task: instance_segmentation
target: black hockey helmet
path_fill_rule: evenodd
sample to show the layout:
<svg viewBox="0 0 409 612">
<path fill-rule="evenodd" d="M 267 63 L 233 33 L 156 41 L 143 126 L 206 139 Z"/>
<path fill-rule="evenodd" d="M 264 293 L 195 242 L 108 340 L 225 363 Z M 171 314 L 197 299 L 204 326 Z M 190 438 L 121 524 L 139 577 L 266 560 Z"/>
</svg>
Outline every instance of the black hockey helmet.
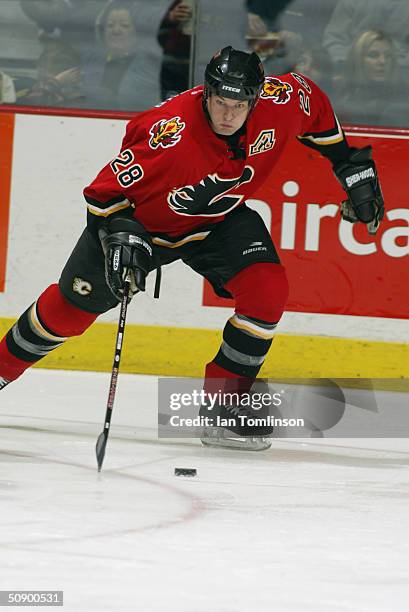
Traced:
<svg viewBox="0 0 409 612">
<path fill-rule="evenodd" d="M 213 93 L 219 96 L 239 100 L 249 100 L 251 108 L 254 105 L 260 94 L 262 86 L 264 82 L 264 70 L 260 59 L 256 53 L 248 53 L 234 49 L 230 46 L 227 46 L 214 55 L 206 67 L 205 72 L 205 83 L 204 100 L 207 100 L 208 96 Z"/>
</svg>

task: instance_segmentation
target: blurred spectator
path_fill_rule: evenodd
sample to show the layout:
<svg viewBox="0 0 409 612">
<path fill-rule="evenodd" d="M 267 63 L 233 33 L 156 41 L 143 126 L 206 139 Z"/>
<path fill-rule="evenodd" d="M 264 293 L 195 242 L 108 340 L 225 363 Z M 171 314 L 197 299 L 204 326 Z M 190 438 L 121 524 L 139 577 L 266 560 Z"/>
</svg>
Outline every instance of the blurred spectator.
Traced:
<svg viewBox="0 0 409 612">
<path fill-rule="evenodd" d="M 154 62 L 140 39 L 138 26 L 140 14 L 134 0 L 111 0 L 97 20 L 97 37 L 100 47 L 86 56 L 83 66 L 87 91 L 88 105 L 97 108 L 107 108 L 129 110 L 143 110 L 160 102 L 159 89 L 159 54 L 157 54 Z"/>
<path fill-rule="evenodd" d="M 249 30 L 256 35 L 264 35 L 268 30 L 272 30 L 277 27 L 277 21 L 287 6 L 291 4 L 292 0 L 276 0 L 274 3 L 269 0 L 246 0 L 246 6 L 249 17 Z"/>
<path fill-rule="evenodd" d="M 166 13 L 160 24 L 158 35 L 158 40 L 163 50 L 163 56 L 160 73 L 161 95 L 162 101 L 189 88 L 190 47 L 192 38 L 192 18 L 193 14 L 192 5 L 189 0 L 175 0 Z"/>
<path fill-rule="evenodd" d="M 325 30 L 323 43 L 330 54 L 338 72 L 342 72 L 342 65 L 346 60 L 349 50 L 354 42 L 362 32 L 373 30 L 381 30 L 389 35 L 394 41 L 397 53 L 398 63 L 402 66 L 409 68 L 409 0 L 339 0 L 332 16 Z"/>
<path fill-rule="evenodd" d="M 55 106 L 66 107 L 81 106 L 85 103 L 80 58 L 78 52 L 68 45 L 54 40 L 48 44 L 38 59 L 37 66 L 37 79 L 22 79 L 16 79 L 15 84 L 17 95 L 17 103 L 27 105 Z"/>
<path fill-rule="evenodd" d="M 25 14 L 38 25 L 40 40 L 57 39 L 74 47 L 81 52 L 94 44 L 95 24 L 97 17 L 105 7 L 107 0 L 20 0 L 21 7 Z"/>
<path fill-rule="evenodd" d="M 38 40 L 37 29 L 35 24 L 24 14 L 18 1 L 14 0 L 0 0 L 0 67 L 10 76 L 15 76 L 16 73 L 26 73 L 33 72 L 35 68 L 35 62 L 41 51 L 41 47 Z"/>
<path fill-rule="evenodd" d="M 333 86 L 333 68 L 331 59 L 327 51 L 321 46 L 317 45 L 305 46 L 302 49 L 299 57 L 293 68 L 294 72 L 300 73 L 310 78 L 322 88 L 327 94 L 331 94 Z"/>
<path fill-rule="evenodd" d="M 325 26 L 336 4 L 336 0 L 317 0 L 313 3 L 309 0 L 281 0 L 277 2 L 271 2 L 267 0 L 246 0 L 248 15 L 248 32 L 249 46 L 261 55 L 266 65 L 266 71 L 278 74 L 289 72 L 298 61 L 305 48 L 316 47 L 320 43 Z"/>
<path fill-rule="evenodd" d="M 197 26 L 194 41 L 196 59 L 193 85 L 202 82 L 202 77 L 207 58 L 217 49 L 229 44 L 236 48 L 255 50 L 265 63 L 266 71 L 279 74 L 291 70 L 297 62 L 306 43 L 316 45 L 333 10 L 336 0 L 318 0 L 313 3 L 309 0 L 232 0 L 228 3 L 221 3 L 217 0 L 202 0 L 198 13 Z M 190 36 L 182 34 L 182 28 L 190 14 L 185 0 L 177 0 L 171 4 L 161 24 L 159 40 L 165 52 L 162 70 L 162 94 L 164 98 L 170 90 L 182 91 L 190 84 L 187 82 Z"/>
<path fill-rule="evenodd" d="M 0 104 L 13 104 L 16 100 L 16 94 L 14 84 L 12 78 L 8 75 L 2 71 L 0 71 Z"/>
<path fill-rule="evenodd" d="M 303 46 L 303 37 L 293 32 L 285 31 L 279 31 L 273 32 L 267 31 L 265 35 L 254 38 L 250 34 L 248 38 L 248 47 L 257 53 L 262 61 L 267 75 L 268 73 L 280 75 L 292 71 L 294 67 L 300 57 Z"/>
<path fill-rule="evenodd" d="M 267 0 L 246 0 L 246 6 L 248 13 L 248 27 L 246 36 L 249 48 L 257 53 L 263 61 L 266 73 L 281 74 L 287 72 L 292 68 L 300 53 L 303 39 L 301 35 L 281 28 L 281 18 L 287 6 L 291 4 L 291 0 L 282 0 L 272 3 Z"/>
<path fill-rule="evenodd" d="M 244 0 L 230 0 L 226 1 L 216 0 L 201 0 L 198 14 L 196 31 L 194 36 L 195 58 L 193 85 L 202 84 L 204 71 L 210 57 L 218 50 L 228 45 L 236 49 L 246 49 L 247 45 L 246 35 L 248 22 L 247 9 Z"/>
<path fill-rule="evenodd" d="M 218 50 L 228 45 L 236 49 L 246 50 L 247 44 L 246 34 L 248 27 L 248 13 L 245 0 L 231 0 L 224 2 L 217 0 L 178 0 L 168 3 L 165 16 L 161 21 L 158 38 L 164 52 L 161 73 L 161 85 L 163 97 L 173 93 L 202 83 L 205 69 L 210 57 Z M 194 56 L 194 66 L 190 65 L 190 55 Z M 191 13 L 195 16 L 192 22 Z"/>
<path fill-rule="evenodd" d="M 392 39 L 382 31 L 367 31 L 360 35 L 351 48 L 347 57 L 343 75 L 337 80 L 338 99 L 336 99 L 335 108 L 340 119 L 344 122 L 385 125 L 407 125 L 407 104 L 408 88 L 403 86 L 399 71 L 394 45 Z"/>
</svg>

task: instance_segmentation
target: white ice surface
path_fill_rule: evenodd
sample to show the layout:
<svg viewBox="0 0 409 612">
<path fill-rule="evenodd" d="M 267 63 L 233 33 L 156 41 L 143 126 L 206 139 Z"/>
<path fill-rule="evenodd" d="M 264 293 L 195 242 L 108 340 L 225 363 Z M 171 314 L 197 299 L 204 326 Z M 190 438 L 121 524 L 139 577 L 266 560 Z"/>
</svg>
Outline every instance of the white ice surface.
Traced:
<svg viewBox="0 0 409 612">
<path fill-rule="evenodd" d="M 129 611 L 159 612 L 268 612 L 403 612 L 409 610 L 409 444 L 407 439 L 328 440 L 276 440 L 269 451 L 255 453 L 203 448 L 197 440 L 157 441 L 156 377 L 121 375 L 103 472 L 97 475 L 94 447 L 104 419 L 109 374 L 32 371 L 0 393 L 0 508 L 0 590 L 64 590 L 64 610 L 75 612 Z M 174 477 L 174 467 L 197 467 L 197 478 Z"/>
</svg>

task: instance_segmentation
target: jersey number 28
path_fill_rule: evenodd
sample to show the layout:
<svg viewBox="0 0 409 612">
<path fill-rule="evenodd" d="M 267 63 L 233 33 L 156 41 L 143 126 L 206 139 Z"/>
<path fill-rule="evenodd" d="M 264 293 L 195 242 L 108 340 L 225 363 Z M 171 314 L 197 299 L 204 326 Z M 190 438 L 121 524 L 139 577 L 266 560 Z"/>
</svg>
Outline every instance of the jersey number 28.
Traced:
<svg viewBox="0 0 409 612">
<path fill-rule="evenodd" d="M 120 185 L 125 188 L 140 180 L 144 175 L 142 167 L 138 164 L 133 164 L 134 160 L 134 154 L 129 148 L 123 151 L 112 161 L 110 165 Z"/>
</svg>

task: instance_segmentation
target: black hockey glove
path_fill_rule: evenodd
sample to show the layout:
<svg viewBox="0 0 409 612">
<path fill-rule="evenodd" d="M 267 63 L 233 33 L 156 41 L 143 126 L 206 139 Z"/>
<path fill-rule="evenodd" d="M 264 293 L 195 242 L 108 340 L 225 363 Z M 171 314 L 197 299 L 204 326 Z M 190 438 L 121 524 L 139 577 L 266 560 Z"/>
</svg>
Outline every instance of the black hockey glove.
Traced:
<svg viewBox="0 0 409 612">
<path fill-rule="evenodd" d="M 368 146 L 361 149 L 352 148 L 349 160 L 338 163 L 334 167 L 334 173 L 349 198 L 341 203 L 341 214 L 342 218 L 352 223 L 359 222 L 367 224 L 369 234 L 376 234 L 381 220 L 384 215 L 384 202 L 378 178 L 375 164 L 372 158 L 372 147 Z"/>
<path fill-rule="evenodd" d="M 112 293 L 118 300 L 122 299 L 126 279 L 129 273 L 131 298 L 138 291 L 145 291 L 146 276 L 154 266 L 152 262 L 153 252 L 153 246 L 149 235 L 143 226 L 135 218 L 118 217 L 110 219 L 107 224 L 98 231 L 105 257 L 105 271 L 106 281 Z"/>
</svg>

